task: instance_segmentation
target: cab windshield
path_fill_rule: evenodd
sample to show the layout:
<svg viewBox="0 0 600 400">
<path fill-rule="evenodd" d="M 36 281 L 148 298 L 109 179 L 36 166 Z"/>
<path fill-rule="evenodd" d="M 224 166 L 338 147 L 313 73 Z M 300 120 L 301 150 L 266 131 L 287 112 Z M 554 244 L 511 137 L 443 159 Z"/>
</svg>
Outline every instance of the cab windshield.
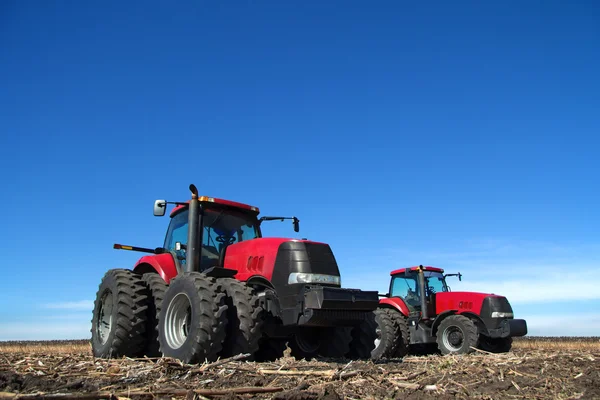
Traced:
<svg viewBox="0 0 600 400">
<path fill-rule="evenodd" d="M 401 273 L 395 276 L 392 279 L 390 290 L 391 297 L 401 297 L 405 302 L 411 311 L 420 310 L 421 302 L 421 295 L 418 280 L 418 273 L 412 271 L 408 274 Z M 443 274 L 435 271 L 424 271 L 426 295 L 428 297 L 433 294 L 440 292 L 444 292 L 448 291 Z"/>
</svg>

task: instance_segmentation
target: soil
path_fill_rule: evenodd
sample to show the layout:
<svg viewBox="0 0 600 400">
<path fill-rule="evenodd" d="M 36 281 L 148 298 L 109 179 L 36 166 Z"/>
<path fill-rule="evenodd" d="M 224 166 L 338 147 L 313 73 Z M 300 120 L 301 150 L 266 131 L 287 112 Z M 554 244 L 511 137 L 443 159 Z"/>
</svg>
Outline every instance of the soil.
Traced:
<svg viewBox="0 0 600 400">
<path fill-rule="evenodd" d="M 513 399 L 517 398 L 538 399 L 600 399 L 600 351 L 568 350 L 553 351 L 517 349 L 502 355 L 478 353 L 464 356 L 408 356 L 404 358 L 375 362 L 323 359 L 308 362 L 286 357 L 272 363 L 259 363 L 239 361 L 198 365 L 185 365 L 174 359 L 96 359 L 88 354 L 39 355 L 24 353 L 0 353 L 0 399 L 32 398 L 32 394 L 70 394 L 65 399 L 101 398 L 127 397 L 203 399 L 207 398 L 236 399 L 254 398 L 288 400 L 329 399 L 451 399 L 464 398 L 487 399 Z M 249 391 L 271 391 L 266 393 L 243 393 Z"/>
</svg>

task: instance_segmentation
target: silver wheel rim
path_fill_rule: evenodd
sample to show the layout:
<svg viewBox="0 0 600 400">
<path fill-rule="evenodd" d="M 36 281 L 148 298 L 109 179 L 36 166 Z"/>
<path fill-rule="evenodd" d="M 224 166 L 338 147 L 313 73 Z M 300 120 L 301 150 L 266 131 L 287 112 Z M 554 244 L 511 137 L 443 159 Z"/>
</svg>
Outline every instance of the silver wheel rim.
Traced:
<svg viewBox="0 0 600 400">
<path fill-rule="evenodd" d="M 191 320 L 191 302 L 188 296 L 184 293 L 179 293 L 172 299 L 167 308 L 165 315 L 165 338 L 168 346 L 173 349 L 177 349 L 181 347 L 187 339 L 189 332 Z"/>
<path fill-rule="evenodd" d="M 464 335 L 461 329 L 456 326 L 450 326 L 444 330 L 442 338 L 444 346 L 448 349 L 454 352 L 459 351 L 463 344 L 465 340 Z M 460 344 L 456 345 L 457 341 Z"/>
<path fill-rule="evenodd" d="M 374 340 L 375 348 L 377 349 L 379 346 L 381 342 L 381 330 L 378 326 L 376 329 L 376 339 Z"/>
<path fill-rule="evenodd" d="M 105 344 L 107 341 L 111 331 L 112 325 L 112 315 L 114 303 L 112 293 L 110 290 L 106 290 L 102 295 L 100 299 L 100 306 L 98 314 L 98 320 L 96 328 L 96 332 L 98 337 L 101 344 Z"/>
</svg>

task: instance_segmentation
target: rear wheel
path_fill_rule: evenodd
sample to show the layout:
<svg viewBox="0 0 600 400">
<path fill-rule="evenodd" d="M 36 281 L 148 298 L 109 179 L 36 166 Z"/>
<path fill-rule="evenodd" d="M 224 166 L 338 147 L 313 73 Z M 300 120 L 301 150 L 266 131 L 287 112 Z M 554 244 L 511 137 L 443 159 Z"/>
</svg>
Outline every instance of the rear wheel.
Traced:
<svg viewBox="0 0 600 400">
<path fill-rule="evenodd" d="M 402 314 L 394 310 L 389 310 L 389 314 L 396 328 L 397 335 L 393 357 L 397 357 L 400 358 L 406 356 L 409 352 L 411 348 L 410 343 L 410 336 L 408 327 L 407 318 Z"/>
<path fill-rule="evenodd" d="M 150 301 L 148 302 L 147 323 L 147 342 L 144 354 L 150 357 L 159 357 L 162 355 L 158 338 L 158 319 L 162 305 L 163 300 L 168 286 L 164 280 L 157 274 L 153 273 L 145 273 L 142 277 L 150 293 Z"/>
<path fill-rule="evenodd" d="M 201 273 L 194 272 L 180 274 L 172 280 L 165 294 L 163 305 L 159 315 L 159 335 L 160 349 L 164 356 L 176 358 L 186 363 L 193 363 L 216 360 L 220 351 L 226 335 L 227 316 L 224 291 L 218 281 Z"/>
<path fill-rule="evenodd" d="M 146 342 L 146 324 L 149 293 L 140 276 L 132 271 L 125 269 L 113 269 L 106 272 L 99 286 L 94 306 L 91 331 L 92 335 L 91 345 L 94 357 L 109 358 L 126 356 L 131 357 L 139 356 L 143 352 Z"/>
<path fill-rule="evenodd" d="M 482 350 L 487 351 L 493 353 L 502 353 L 509 352 L 512 346 L 513 341 L 512 337 L 500 338 L 491 338 L 483 335 L 480 337 L 479 348 Z"/>
<path fill-rule="evenodd" d="M 375 312 L 376 331 L 377 337 L 375 340 L 375 347 L 371 354 L 372 359 L 389 358 L 394 356 L 397 346 L 396 342 L 399 338 L 399 332 L 398 325 L 394 323 L 394 321 L 390 315 L 393 310 L 378 308 Z"/>
<path fill-rule="evenodd" d="M 472 347 L 477 347 L 479 340 L 479 335 L 477 327 L 470 319 L 462 315 L 451 315 L 444 319 L 440 324 L 437 331 L 437 341 L 438 347 L 442 354 L 466 354 L 474 351 Z"/>
<path fill-rule="evenodd" d="M 226 294 L 227 314 L 228 320 L 226 337 L 221 354 L 222 357 L 230 357 L 238 354 L 255 353 L 259 348 L 259 340 L 262 334 L 262 328 L 264 321 L 264 313 L 263 309 L 259 303 L 259 299 L 254 290 L 242 282 L 231 278 L 224 278 L 219 280 L 222 284 Z"/>
<path fill-rule="evenodd" d="M 373 352 L 376 348 L 377 332 L 377 325 L 374 312 L 369 312 L 361 323 L 352 328 L 352 340 L 350 344 L 350 351 L 345 355 L 351 359 L 369 359 L 373 357 Z"/>
</svg>

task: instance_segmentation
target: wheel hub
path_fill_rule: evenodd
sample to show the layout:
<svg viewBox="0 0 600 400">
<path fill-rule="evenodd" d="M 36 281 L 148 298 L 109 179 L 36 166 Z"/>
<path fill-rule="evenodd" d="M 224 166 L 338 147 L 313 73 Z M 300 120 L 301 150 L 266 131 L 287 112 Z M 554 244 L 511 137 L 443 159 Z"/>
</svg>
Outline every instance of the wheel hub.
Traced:
<svg viewBox="0 0 600 400">
<path fill-rule="evenodd" d="M 184 293 L 178 293 L 172 300 L 167 307 L 165 315 L 165 338 L 169 347 L 176 349 L 182 346 L 186 340 L 189 334 L 192 313 L 191 310 L 191 302 L 188 296 Z"/>
<path fill-rule="evenodd" d="M 457 326 L 452 326 L 447 328 L 444 332 L 443 337 L 443 341 L 445 346 L 450 349 L 456 351 L 460 349 L 464 341 L 464 337 L 462 332 Z"/>
</svg>

